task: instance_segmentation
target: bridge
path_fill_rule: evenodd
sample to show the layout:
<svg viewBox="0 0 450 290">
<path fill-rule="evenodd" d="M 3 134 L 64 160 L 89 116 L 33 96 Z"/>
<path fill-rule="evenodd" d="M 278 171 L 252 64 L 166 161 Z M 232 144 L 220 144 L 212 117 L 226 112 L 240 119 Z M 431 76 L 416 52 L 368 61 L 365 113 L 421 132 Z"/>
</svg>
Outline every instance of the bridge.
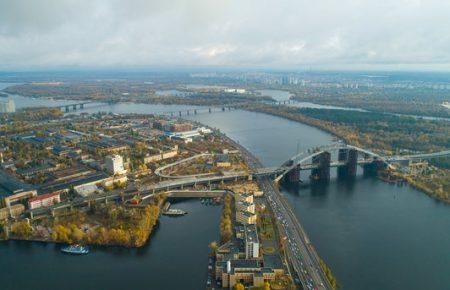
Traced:
<svg viewBox="0 0 450 290">
<path fill-rule="evenodd" d="M 450 156 L 450 150 L 438 152 L 409 155 L 383 156 L 370 150 L 346 144 L 341 142 L 337 142 L 330 145 L 310 149 L 295 155 L 278 168 L 272 169 L 275 174 L 281 171 L 282 173 L 277 175 L 275 181 L 286 180 L 290 182 L 298 182 L 300 179 L 300 170 L 311 170 L 311 178 L 314 180 L 328 180 L 330 177 L 330 168 L 334 167 L 338 168 L 338 176 L 349 177 L 355 176 L 357 172 L 357 165 L 362 165 L 365 173 L 372 174 L 384 168 L 395 168 L 394 164 L 402 161 L 423 160 Z M 337 155 L 337 160 L 332 161 L 332 154 Z M 261 169 L 269 175 L 270 175 L 270 169 Z"/>
<path fill-rule="evenodd" d="M 65 110 L 66 113 L 70 111 L 72 108 L 72 111 L 76 111 L 78 109 L 84 109 L 84 106 L 87 104 L 94 103 L 90 101 L 85 101 L 83 102 L 79 102 L 65 105 L 53 106 L 51 107 L 54 108 L 58 108 L 62 110 Z"/>
<path fill-rule="evenodd" d="M 283 180 L 291 182 L 298 182 L 300 179 L 300 171 L 307 170 L 311 170 L 311 178 L 315 180 L 328 180 L 330 177 L 330 168 L 338 167 L 338 177 L 351 177 L 356 175 L 358 165 L 362 166 L 365 173 L 372 174 L 387 167 L 394 168 L 393 163 L 404 161 L 429 159 L 450 156 L 450 150 L 440 152 L 411 155 L 383 156 L 369 150 L 338 142 L 330 145 L 314 148 L 308 150 L 295 155 L 279 167 L 262 167 L 254 168 L 248 171 L 232 172 L 219 175 L 212 173 L 207 173 L 188 175 L 172 175 L 163 172 L 175 166 L 194 160 L 198 158 L 214 155 L 209 153 L 204 153 L 192 156 L 161 167 L 155 170 L 155 174 L 161 178 L 172 179 L 171 181 L 166 181 L 170 187 L 179 185 L 190 180 L 196 184 L 201 184 L 207 182 L 227 181 L 237 178 L 270 177 L 274 177 L 276 182 Z M 337 155 L 337 160 L 332 160 L 332 154 Z M 177 179 L 180 181 L 172 181 Z"/>
<path fill-rule="evenodd" d="M 158 114 L 174 117 L 178 117 L 194 115 L 205 113 L 223 112 L 232 110 L 242 108 L 248 105 L 260 103 L 267 103 L 271 105 L 284 105 L 294 103 L 294 100 L 283 100 L 285 101 L 263 102 L 256 102 L 258 101 L 250 102 L 240 102 L 220 105 L 206 106 L 202 106 L 194 107 L 186 109 L 173 111 L 166 111 Z"/>
<path fill-rule="evenodd" d="M 197 106 L 181 110 L 167 111 L 162 112 L 157 114 L 174 117 L 180 117 L 184 116 L 195 115 L 203 113 L 209 113 L 230 111 L 234 109 L 238 109 L 246 106 L 246 105 L 258 103 L 259 102 L 236 102 L 238 103 L 225 104 L 221 105 L 203 106 Z M 92 101 L 82 101 L 78 102 L 64 105 L 52 106 L 54 108 L 58 108 L 65 111 L 67 113 L 71 111 L 75 111 L 84 109 L 84 106 L 91 103 L 95 103 Z M 272 105 L 284 105 L 289 104 L 295 102 L 292 100 L 285 100 L 283 101 L 266 102 Z M 104 103 L 111 104 L 115 102 L 112 100 L 99 100 L 99 102 Z"/>
</svg>

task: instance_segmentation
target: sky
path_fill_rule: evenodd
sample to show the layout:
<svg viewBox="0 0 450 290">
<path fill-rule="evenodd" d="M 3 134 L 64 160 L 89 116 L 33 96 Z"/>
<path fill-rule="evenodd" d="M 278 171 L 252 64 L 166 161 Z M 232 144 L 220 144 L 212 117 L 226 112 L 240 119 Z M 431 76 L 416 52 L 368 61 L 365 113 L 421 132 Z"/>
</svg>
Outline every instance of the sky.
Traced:
<svg viewBox="0 0 450 290">
<path fill-rule="evenodd" d="M 0 0 L 0 70 L 57 68 L 62 67 L 165 67 L 182 66 L 280 68 L 358 69 L 381 69 L 450 70 L 450 1 L 440 0 L 225 0 L 86 0 Z"/>
</svg>

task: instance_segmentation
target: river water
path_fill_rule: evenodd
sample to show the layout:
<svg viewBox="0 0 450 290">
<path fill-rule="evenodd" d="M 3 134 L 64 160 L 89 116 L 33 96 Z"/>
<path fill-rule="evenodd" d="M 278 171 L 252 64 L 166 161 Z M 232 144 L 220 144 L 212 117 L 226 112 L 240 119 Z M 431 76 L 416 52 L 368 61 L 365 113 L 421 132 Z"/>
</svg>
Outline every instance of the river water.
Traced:
<svg viewBox="0 0 450 290">
<path fill-rule="evenodd" d="M 450 206 L 441 203 L 410 187 L 397 187 L 359 174 L 354 181 L 340 181 L 333 178 L 328 185 L 304 185 L 299 188 L 286 188 L 282 190 L 291 203 L 297 215 L 319 253 L 333 271 L 343 289 L 357 290 L 402 289 L 414 290 L 431 289 L 450 289 Z M 37 243 L 9 242 L 0 244 L 0 277 L 3 289 L 42 289 L 124 289 L 190 289 L 195 290 L 204 288 L 206 276 L 208 242 L 218 238 L 220 207 L 207 207 L 194 200 L 177 203 L 175 207 L 187 210 L 189 214 L 180 218 L 162 217 L 159 228 L 144 248 L 128 250 L 120 249 L 95 249 L 91 254 L 81 257 L 62 256 L 57 246 Z M 241 111 L 209 113 L 189 117 L 219 129 L 254 153 L 267 166 L 278 166 L 298 151 L 332 142 L 332 136 L 315 128 L 273 116 L 258 113 Z M 180 110 L 183 106 L 115 104 L 89 108 L 85 111 L 110 111 L 118 113 L 148 113 Z M 307 181 L 307 173 L 303 173 L 303 178 Z"/>
</svg>

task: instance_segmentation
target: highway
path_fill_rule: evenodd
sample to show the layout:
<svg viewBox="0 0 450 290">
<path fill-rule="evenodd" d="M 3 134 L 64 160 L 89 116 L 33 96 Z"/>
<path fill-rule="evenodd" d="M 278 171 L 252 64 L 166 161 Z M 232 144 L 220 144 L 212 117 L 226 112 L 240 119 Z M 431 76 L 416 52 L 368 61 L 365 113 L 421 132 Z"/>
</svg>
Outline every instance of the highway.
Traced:
<svg viewBox="0 0 450 290">
<path fill-rule="evenodd" d="M 285 250 L 290 264 L 294 270 L 296 275 L 300 280 L 304 288 L 310 290 L 315 289 L 326 290 L 333 289 L 325 275 L 320 264 L 320 259 L 310 242 L 306 234 L 297 218 L 293 212 L 288 202 L 282 195 L 277 188 L 274 187 L 271 180 L 267 177 L 257 177 L 258 182 L 265 193 L 268 201 L 273 211 L 281 226 L 281 232 L 286 238 Z M 244 158 L 252 170 L 264 167 L 248 150 L 233 141 L 236 147 L 240 148 Z"/>
</svg>

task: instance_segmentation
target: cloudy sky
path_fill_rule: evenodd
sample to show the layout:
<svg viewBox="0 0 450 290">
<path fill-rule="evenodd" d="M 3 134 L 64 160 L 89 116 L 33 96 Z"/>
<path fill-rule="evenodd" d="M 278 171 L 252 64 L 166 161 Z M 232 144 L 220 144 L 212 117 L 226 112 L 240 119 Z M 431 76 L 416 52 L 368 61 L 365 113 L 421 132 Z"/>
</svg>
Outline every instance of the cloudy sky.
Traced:
<svg viewBox="0 0 450 290">
<path fill-rule="evenodd" d="M 0 0 L 0 70 L 12 69 L 74 67 L 228 66 L 232 67 L 283 68 L 297 68 L 390 69 L 450 70 L 450 1 L 444 0 L 220 0 L 16 0 Z"/>
</svg>

